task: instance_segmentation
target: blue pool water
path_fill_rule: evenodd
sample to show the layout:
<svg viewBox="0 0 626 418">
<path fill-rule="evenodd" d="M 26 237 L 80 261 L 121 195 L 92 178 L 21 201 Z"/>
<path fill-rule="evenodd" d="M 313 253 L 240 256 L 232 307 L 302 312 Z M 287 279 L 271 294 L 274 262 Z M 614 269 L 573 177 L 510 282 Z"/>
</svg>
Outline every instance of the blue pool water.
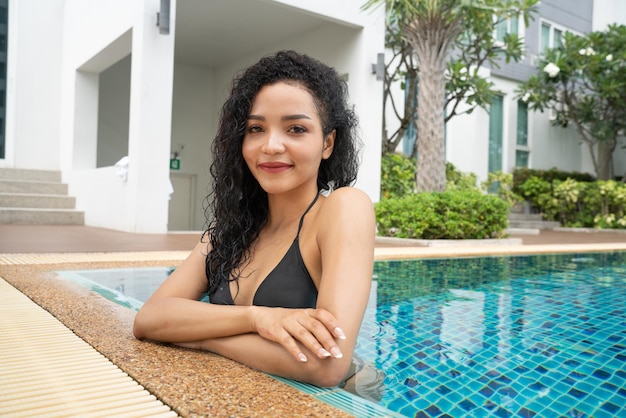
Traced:
<svg viewBox="0 0 626 418">
<path fill-rule="evenodd" d="M 490 416 L 499 417 L 626 417 L 626 252 L 604 253 L 393 261 L 376 261 L 372 292 L 355 353 L 366 367 L 354 379 L 356 389 L 350 391 L 362 394 L 361 399 L 341 389 L 323 389 L 286 381 L 322 400 L 359 416 L 472 417 Z M 145 285 L 129 286 L 125 278 L 124 289 L 143 288 L 142 293 L 149 295 L 155 289 L 147 290 Z M 87 272 L 69 272 L 84 278 Z M 131 294 L 116 299 L 134 298 Z"/>
</svg>

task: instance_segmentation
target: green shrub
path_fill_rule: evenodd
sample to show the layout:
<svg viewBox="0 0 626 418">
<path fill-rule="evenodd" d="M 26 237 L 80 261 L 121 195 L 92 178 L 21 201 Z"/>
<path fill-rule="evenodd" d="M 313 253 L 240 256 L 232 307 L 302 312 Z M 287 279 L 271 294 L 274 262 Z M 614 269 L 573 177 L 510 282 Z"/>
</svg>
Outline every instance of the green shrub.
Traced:
<svg viewBox="0 0 626 418">
<path fill-rule="evenodd" d="M 591 182 L 585 181 L 577 181 L 573 179 L 555 180 L 551 183 L 534 176 L 528 179 L 521 187 L 522 192 L 542 214 L 545 219 L 558 221 L 562 226 L 571 227 L 613 228 L 626 229 L 626 184 L 612 180 Z"/>
<path fill-rule="evenodd" d="M 446 162 L 446 178 L 447 182 L 446 186 L 446 190 L 450 191 L 453 190 L 478 190 L 477 183 L 477 176 L 473 173 L 464 173 L 460 171 L 450 162 Z"/>
<path fill-rule="evenodd" d="M 511 207 L 517 203 L 524 200 L 522 197 L 513 191 L 513 175 L 510 173 L 505 173 L 501 171 L 488 172 L 488 179 L 481 184 L 484 191 L 495 194 L 506 202 Z"/>
<path fill-rule="evenodd" d="M 405 238 L 430 239 L 475 239 L 500 238 L 504 236 L 504 231 L 508 225 L 507 217 L 509 209 L 508 203 L 496 196 L 487 195 L 475 190 L 457 190 L 438 193 L 426 192 L 382 200 L 375 205 L 378 235 Z"/>
<path fill-rule="evenodd" d="M 545 206 L 544 202 L 546 198 L 551 196 L 552 190 L 551 183 L 537 176 L 531 176 L 517 188 L 519 194 L 527 200 L 534 206 L 540 208 Z"/>
<path fill-rule="evenodd" d="M 381 160 L 381 198 L 386 199 L 394 197 L 399 197 L 414 193 L 416 189 L 416 162 L 404 154 L 392 153 L 386 153 Z"/>
<path fill-rule="evenodd" d="M 595 177 L 590 174 L 586 173 L 563 171 L 556 168 L 552 168 L 548 170 L 533 169 L 520 167 L 518 167 L 513 170 L 513 182 L 512 191 L 519 195 L 523 195 L 521 187 L 526 181 L 532 177 L 536 177 L 545 181 L 551 184 L 556 180 L 564 181 L 569 178 L 581 182 L 591 182 L 595 181 Z"/>
<path fill-rule="evenodd" d="M 401 153 L 388 154 L 383 155 L 381 162 L 381 198 L 385 199 L 393 197 L 402 197 L 416 192 L 416 161 Z M 446 167 L 447 190 L 478 190 L 477 181 L 477 176 L 473 173 L 464 173 L 460 171 L 451 163 L 447 162 Z"/>
<path fill-rule="evenodd" d="M 613 180 L 608 180 L 604 181 L 599 181 L 593 184 L 594 187 L 589 187 L 585 188 L 585 202 L 589 202 L 593 201 L 597 203 L 596 208 L 589 204 L 589 213 L 587 213 L 587 218 L 593 217 L 593 226 L 597 228 L 611 228 L 626 229 L 626 184 Z"/>
</svg>

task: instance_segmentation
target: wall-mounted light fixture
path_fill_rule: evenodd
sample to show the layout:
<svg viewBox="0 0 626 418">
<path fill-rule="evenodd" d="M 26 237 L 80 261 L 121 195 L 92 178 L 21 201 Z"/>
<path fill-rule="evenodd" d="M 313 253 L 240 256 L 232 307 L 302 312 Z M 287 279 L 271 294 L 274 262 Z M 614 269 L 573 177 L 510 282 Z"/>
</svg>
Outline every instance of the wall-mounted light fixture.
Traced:
<svg viewBox="0 0 626 418">
<path fill-rule="evenodd" d="M 157 14 L 157 25 L 159 28 L 159 34 L 169 34 L 170 24 L 170 0 L 160 0 L 160 10 Z"/>
<path fill-rule="evenodd" d="M 385 66 L 384 57 L 385 59 L 384 53 L 378 53 L 377 56 L 377 62 L 372 64 L 372 74 L 376 74 L 376 80 L 384 80 L 385 74 Z"/>
</svg>

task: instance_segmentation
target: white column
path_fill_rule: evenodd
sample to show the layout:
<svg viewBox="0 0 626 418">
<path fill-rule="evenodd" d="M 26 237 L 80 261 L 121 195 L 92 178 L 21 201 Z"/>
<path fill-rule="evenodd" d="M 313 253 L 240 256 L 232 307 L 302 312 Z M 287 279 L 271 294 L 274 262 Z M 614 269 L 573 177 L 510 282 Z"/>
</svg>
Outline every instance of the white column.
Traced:
<svg viewBox="0 0 626 418">
<path fill-rule="evenodd" d="M 160 6 L 160 0 L 143 0 L 143 4 L 136 11 L 142 15 L 137 17 L 133 30 L 131 76 L 129 135 L 129 152 L 128 197 L 132 231 L 144 233 L 163 233 L 167 231 L 169 186 L 169 163 L 171 128 L 175 24 L 175 0 L 171 0 L 170 19 L 170 34 L 159 34 L 159 29 L 156 25 L 156 16 Z"/>
</svg>

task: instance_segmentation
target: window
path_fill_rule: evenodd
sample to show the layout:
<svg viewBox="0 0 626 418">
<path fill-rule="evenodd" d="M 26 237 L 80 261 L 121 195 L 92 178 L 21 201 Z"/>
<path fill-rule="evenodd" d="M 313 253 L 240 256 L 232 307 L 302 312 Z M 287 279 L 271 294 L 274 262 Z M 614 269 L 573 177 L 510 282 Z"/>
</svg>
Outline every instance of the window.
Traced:
<svg viewBox="0 0 626 418">
<path fill-rule="evenodd" d="M 563 38 L 563 34 L 566 32 L 570 32 L 566 28 L 546 21 L 542 21 L 541 26 L 540 40 L 540 44 L 539 49 L 540 53 L 544 53 L 546 49 L 551 48 L 556 48 L 562 46 Z"/>
<path fill-rule="evenodd" d="M 519 24 L 519 16 L 512 16 L 500 22 L 495 25 L 495 31 L 494 38 L 499 42 L 504 42 L 505 34 L 513 34 L 521 36 Z"/>
<path fill-rule="evenodd" d="M 529 166 L 529 156 L 530 152 L 518 149 L 516 150 L 515 159 L 515 166 L 517 167 L 521 167 L 528 168 Z"/>
<path fill-rule="evenodd" d="M 488 171 L 493 172 L 502 170 L 502 159 L 503 137 L 503 96 L 496 96 L 490 105 L 489 118 L 489 136 L 488 159 Z"/>
<path fill-rule="evenodd" d="M 517 101 L 517 127 L 516 142 L 515 165 L 517 167 L 529 167 L 529 160 L 530 150 L 528 146 L 528 107 L 526 103 L 522 101 Z"/>
</svg>

